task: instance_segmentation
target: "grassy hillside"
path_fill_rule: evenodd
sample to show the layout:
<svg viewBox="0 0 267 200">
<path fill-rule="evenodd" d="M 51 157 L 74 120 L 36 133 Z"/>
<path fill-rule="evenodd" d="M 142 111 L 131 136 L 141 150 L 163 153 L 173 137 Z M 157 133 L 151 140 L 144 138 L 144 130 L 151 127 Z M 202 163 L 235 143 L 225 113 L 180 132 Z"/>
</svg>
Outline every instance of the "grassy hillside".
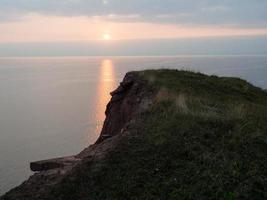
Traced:
<svg viewBox="0 0 267 200">
<path fill-rule="evenodd" d="M 66 178 L 63 184 L 56 187 L 51 195 L 58 199 L 96 199 L 107 200 L 176 199 L 225 199 L 229 200 L 238 199 L 267 199 L 267 93 L 243 80 L 236 78 L 219 78 L 215 76 L 207 76 L 199 73 L 171 70 L 150 70 L 150 71 L 135 72 L 158 92 L 151 108 L 136 119 L 128 129 L 129 134 L 122 139 L 117 147 L 102 161 L 89 161 L 79 168 L 71 178 Z"/>
</svg>

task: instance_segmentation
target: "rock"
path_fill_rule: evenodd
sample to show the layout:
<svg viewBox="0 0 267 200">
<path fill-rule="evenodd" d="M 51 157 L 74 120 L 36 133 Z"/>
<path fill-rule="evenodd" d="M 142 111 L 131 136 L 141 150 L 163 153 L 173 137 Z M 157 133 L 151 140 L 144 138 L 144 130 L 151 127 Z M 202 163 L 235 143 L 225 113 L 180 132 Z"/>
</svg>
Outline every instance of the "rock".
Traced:
<svg viewBox="0 0 267 200">
<path fill-rule="evenodd" d="M 125 126 L 128 123 L 133 119 L 135 115 L 143 110 L 147 109 L 149 107 L 146 105 L 150 105 L 153 94 L 153 90 L 148 87 L 147 83 L 140 78 L 135 72 L 131 72 L 126 74 L 125 78 L 123 80 L 115 91 L 111 92 L 112 97 L 106 108 L 106 117 L 100 136 L 97 141 L 96 144 L 100 143 L 106 139 L 121 133 L 121 131 Z"/>
<path fill-rule="evenodd" d="M 72 166 L 78 163 L 81 159 L 74 156 L 71 156 L 67 157 L 57 158 L 45 160 L 33 162 L 30 163 L 30 169 L 35 172 L 38 171 L 45 171 L 58 168 L 62 168 Z"/>
</svg>

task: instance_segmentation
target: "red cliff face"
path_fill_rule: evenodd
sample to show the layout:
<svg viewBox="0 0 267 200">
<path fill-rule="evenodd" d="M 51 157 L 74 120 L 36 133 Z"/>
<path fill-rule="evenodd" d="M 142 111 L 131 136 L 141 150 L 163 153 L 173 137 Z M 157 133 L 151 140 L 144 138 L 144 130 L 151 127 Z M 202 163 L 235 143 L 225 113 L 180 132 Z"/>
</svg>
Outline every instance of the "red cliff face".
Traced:
<svg viewBox="0 0 267 200">
<path fill-rule="evenodd" d="M 100 143 L 104 140 L 113 136 L 120 134 L 126 127 L 129 122 L 133 119 L 136 114 L 141 112 L 148 108 L 152 102 L 153 90 L 147 86 L 146 82 L 144 82 L 135 72 L 131 72 L 126 74 L 125 78 L 123 80 L 115 91 L 111 92 L 112 97 L 110 102 L 108 103 L 105 114 L 106 114 L 106 118 L 101 132 L 100 136 L 97 141 L 96 144 Z"/>
<path fill-rule="evenodd" d="M 116 146 L 118 142 L 127 130 L 128 124 L 134 121 L 136 115 L 147 110 L 152 103 L 155 92 L 152 88 L 148 86 L 147 82 L 141 79 L 137 72 L 132 72 L 128 73 L 115 91 L 111 92 L 112 97 L 106 108 L 106 118 L 100 135 L 96 143 L 83 150 L 82 152 L 74 156 L 39 161 L 31 163 L 31 167 L 32 171 L 38 171 L 21 185 L 7 193 L 2 199 L 50 199 L 49 195 L 55 185 L 59 184 L 66 177 L 71 177 L 74 172 L 85 162 L 93 161 L 101 159 Z"/>
</svg>

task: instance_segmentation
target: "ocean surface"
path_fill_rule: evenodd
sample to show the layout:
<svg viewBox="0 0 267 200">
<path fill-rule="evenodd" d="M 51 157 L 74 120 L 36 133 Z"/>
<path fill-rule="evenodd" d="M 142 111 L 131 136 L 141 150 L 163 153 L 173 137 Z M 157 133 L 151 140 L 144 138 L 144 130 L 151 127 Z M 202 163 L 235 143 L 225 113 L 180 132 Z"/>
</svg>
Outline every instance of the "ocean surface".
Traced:
<svg viewBox="0 0 267 200">
<path fill-rule="evenodd" d="M 164 68 L 187 69 L 205 73 L 223 76 L 235 76 L 243 78 L 259 87 L 267 88 L 267 56 L 178 56 L 176 57 L 63 57 L 31 58 L 0 58 L 0 194 L 20 184 L 32 174 L 29 169 L 29 162 L 44 159 L 72 155 L 77 153 L 90 144 L 94 143 L 98 136 L 104 119 L 104 113 L 106 105 L 110 98 L 109 92 L 115 89 L 127 71 L 157 68 Z"/>
</svg>

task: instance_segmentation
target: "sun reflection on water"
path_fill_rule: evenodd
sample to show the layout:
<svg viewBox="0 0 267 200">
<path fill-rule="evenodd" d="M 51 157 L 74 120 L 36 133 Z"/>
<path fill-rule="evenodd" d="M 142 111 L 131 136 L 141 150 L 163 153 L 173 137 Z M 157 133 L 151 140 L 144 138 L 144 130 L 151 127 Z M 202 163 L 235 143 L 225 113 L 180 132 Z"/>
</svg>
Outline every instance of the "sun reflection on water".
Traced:
<svg viewBox="0 0 267 200">
<path fill-rule="evenodd" d="M 114 66 L 112 60 L 108 59 L 106 59 L 101 62 L 99 78 L 98 86 L 97 91 L 97 95 L 96 100 L 97 98 L 96 107 L 97 105 L 96 112 L 96 118 L 97 124 L 95 132 L 97 134 L 99 134 L 101 130 L 105 116 L 105 114 L 106 106 L 109 101 L 111 97 L 110 92 L 114 90 L 116 86 L 115 83 L 115 77 Z"/>
</svg>

